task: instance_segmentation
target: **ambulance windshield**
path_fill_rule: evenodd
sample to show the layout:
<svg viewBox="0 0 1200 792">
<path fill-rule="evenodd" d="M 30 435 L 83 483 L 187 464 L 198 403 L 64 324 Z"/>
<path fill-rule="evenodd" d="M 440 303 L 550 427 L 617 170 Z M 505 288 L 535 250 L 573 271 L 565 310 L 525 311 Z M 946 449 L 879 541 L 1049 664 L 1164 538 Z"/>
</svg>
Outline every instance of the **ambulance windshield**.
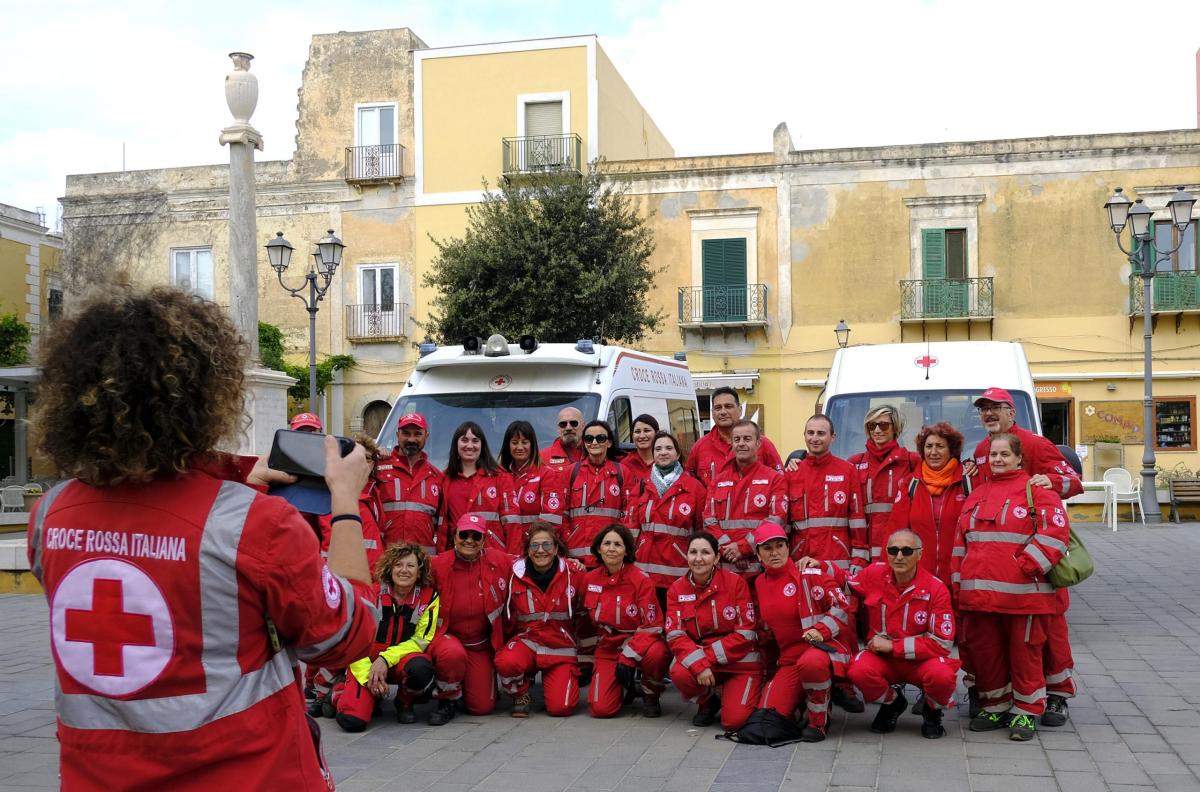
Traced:
<svg viewBox="0 0 1200 792">
<path fill-rule="evenodd" d="M 557 416 L 562 408 L 572 406 L 582 411 L 584 423 L 596 418 L 600 399 L 599 394 L 529 392 L 505 391 L 409 396 L 400 399 L 381 428 L 378 441 L 380 446 L 389 449 L 396 444 L 396 425 L 403 414 L 418 412 L 428 421 L 429 435 L 425 449 L 431 462 L 444 470 L 449 454 L 450 443 L 457 426 L 466 421 L 474 421 L 483 428 L 493 458 L 499 459 L 501 445 L 505 431 L 513 421 L 524 420 L 531 423 L 537 436 L 539 447 L 544 450 L 558 437 Z"/>
<path fill-rule="evenodd" d="M 896 407 L 904 418 L 904 430 L 898 442 L 905 448 L 915 451 L 914 440 L 922 426 L 947 421 L 965 436 L 962 458 L 969 457 L 987 433 L 972 402 L 979 396 L 980 390 L 936 390 L 932 391 L 886 392 L 836 395 L 830 398 L 824 410 L 834 423 L 837 434 L 831 451 L 842 459 L 864 450 L 866 439 L 864 423 L 866 414 L 872 409 L 887 404 Z M 1028 395 L 1018 391 L 1011 391 L 1016 404 L 1015 422 L 1019 426 L 1036 431 L 1037 426 L 1032 420 L 1032 404 Z"/>
</svg>

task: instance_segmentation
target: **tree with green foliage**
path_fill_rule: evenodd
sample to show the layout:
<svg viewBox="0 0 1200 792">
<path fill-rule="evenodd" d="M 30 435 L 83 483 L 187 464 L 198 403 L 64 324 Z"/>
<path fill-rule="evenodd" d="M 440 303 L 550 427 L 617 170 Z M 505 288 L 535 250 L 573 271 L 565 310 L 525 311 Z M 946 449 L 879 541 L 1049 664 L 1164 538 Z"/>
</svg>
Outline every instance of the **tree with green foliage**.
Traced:
<svg viewBox="0 0 1200 792">
<path fill-rule="evenodd" d="M 283 357 L 284 347 L 282 331 L 276 326 L 259 321 L 259 338 L 260 356 L 263 364 L 266 368 L 283 372 L 296 379 L 297 383 L 288 389 L 288 394 L 291 399 L 298 402 L 307 401 L 309 393 L 309 370 L 307 364 L 295 364 L 287 362 Z M 352 368 L 356 363 L 355 357 L 348 355 L 330 355 L 317 363 L 317 386 L 318 394 L 324 394 L 332 380 L 334 371 Z"/>
<path fill-rule="evenodd" d="M 583 178 L 552 174 L 535 174 L 502 184 L 498 193 L 486 189 L 483 202 L 467 209 L 468 226 L 461 239 L 433 240 L 439 251 L 423 284 L 438 290 L 425 331 L 442 343 L 455 343 L 466 337 L 500 333 L 511 340 L 528 333 L 546 341 L 573 341 L 583 338 L 635 342 L 662 326 L 664 312 L 651 310 L 650 298 L 658 272 L 648 264 L 654 248 L 652 233 L 622 190 L 596 173 L 595 164 Z"/>
<path fill-rule="evenodd" d="M 30 327 L 14 313 L 0 315 L 0 366 L 17 366 L 27 363 L 29 358 L 29 346 L 32 336 Z"/>
</svg>

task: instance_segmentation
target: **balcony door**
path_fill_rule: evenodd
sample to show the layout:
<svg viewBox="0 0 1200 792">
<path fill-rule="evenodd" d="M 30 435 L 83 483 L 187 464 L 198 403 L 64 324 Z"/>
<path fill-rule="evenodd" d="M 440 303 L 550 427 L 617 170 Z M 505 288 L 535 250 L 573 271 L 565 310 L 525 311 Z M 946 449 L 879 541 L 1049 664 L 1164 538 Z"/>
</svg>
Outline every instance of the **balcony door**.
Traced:
<svg viewBox="0 0 1200 792">
<path fill-rule="evenodd" d="M 520 164 L 521 170 L 551 170 L 563 167 L 566 161 L 563 121 L 563 101 L 526 102 L 523 107 L 525 139 L 521 141 Z"/>
<path fill-rule="evenodd" d="M 386 337 L 402 335 L 401 320 L 401 313 L 398 309 L 396 295 L 397 265 L 371 265 L 359 267 L 361 307 L 358 320 L 362 327 L 350 329 L 359 331 L 357 337 Z"/>
<path fill-rule="evenodd" d="M 398 177 L 400 165 L 396 140 L 396 106 L 392 104 L 358 106 L 357 137 L 353 171 L 354 178 Z"/>
<path fill-rule="evenodd" d="M 1178 251 L 1158 262 L 1156 276 L 1153 280 L 1153 310 L 1195 310 L 1200 307 L 1200 280 L 1197 276 L 1197 221 L 1192 221 L 1181 235 L 1171 222 L 1159 222 L 1155 224 L 1154 255 L 1158 255 L 1157 251 L 1168 251 L 1178 246 Z"/>
<path fill-rule="evenodd" d="M 969 315 L 969 301 L 965 229 L 922 229 L 923 254 L 922 265 L 923 309 L 924 317 L 960 317 Z"/>
<path fill-rule="evenodd" d="M 742 238 L 702 239 L 702 278 L 701 301 L 703 322 L 743 322 L 747 320 L 747 292 L 746 239 Z"/>
</svg>

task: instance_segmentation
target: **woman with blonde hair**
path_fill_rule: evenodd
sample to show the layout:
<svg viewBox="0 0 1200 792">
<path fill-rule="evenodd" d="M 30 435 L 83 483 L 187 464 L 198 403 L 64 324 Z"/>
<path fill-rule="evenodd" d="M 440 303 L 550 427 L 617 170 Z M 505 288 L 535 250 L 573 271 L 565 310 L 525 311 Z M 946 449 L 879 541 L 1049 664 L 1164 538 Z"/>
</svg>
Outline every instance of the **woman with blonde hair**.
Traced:
<svg viewBox="0 0 1200 792">
<path fill-rule="evenodd" d="M 858 469 L 860 485 L 860 498 L 867 520 L 872 562 L 882 560 L 881 550 L 889 534 L 888 526 L 890 514 L 901 484 L 920 466 L 920 456 L 902 447 L 898 442 L 904 430 L 904 417 L 892 404 L 883 404 L 869 410 L 864 419 L 866 442 L 865 450 L 847 459 Z"/>
</svg>

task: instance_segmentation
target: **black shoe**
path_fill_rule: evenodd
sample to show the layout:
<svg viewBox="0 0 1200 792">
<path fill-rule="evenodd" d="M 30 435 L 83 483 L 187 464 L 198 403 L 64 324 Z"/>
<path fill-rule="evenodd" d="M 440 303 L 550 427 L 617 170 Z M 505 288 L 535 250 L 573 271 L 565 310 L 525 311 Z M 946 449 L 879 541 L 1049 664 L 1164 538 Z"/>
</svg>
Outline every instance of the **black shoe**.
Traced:
<svg viewBox="0 0 1200 792">
<path fill-rule="evenodd" d="M 812 743 L 820 742 L 824 740 L 826 736 L 825 730 L 813 726 L 807 725 L 803 729 L 800 738 L 801 742 Z"/>
<path fill-rule="evenodd" d="M 1041 717 L 1041 725 L 1048 727 L 1059 727 L 1065 725 L 1069 717 L 1068 705 L 1066 699 L 1062 696 L 1055 694 L 1049 694 L 1047 700 L 1044 713 Z"/>
<path fill-rule="evenodd" d="M 923 693 L 919 693 L 917 698 L 911 709 L 912 714 L 917 715 L 922 715 L 925 707 L 925 697 Z"/>
<path fill-rule="evenodd" d="M 894 731 L 898 720 L 909 704 L 901 691 L 897 691 L 893 702 L 881 705 L 870 727 L 872 732 L 880 734 L 886 734 Z"/>
<path fill-rule="evenodd" d="M 849 713 L 863 713 L 865 710 L 865 704 L 852 689 L 847 690 L 839 686 L 834 686 L 832 690 L 832 703 Z"/>
<path fill-rule="evenodd" d="M 415 713 L 412 705 L 399 702 L 396 702 L 396 721 L 401 724 L 410 724 L 415 723 L 416 719 Z"/>
<path fill-rule="evenodd" d="M 969 725 L 969 729 L 974 732 L 983 732 L 1001 729 L 1009 727 L 1011 718 L 1009 712 L 997 712 L 981 711 L 978 715 L 971 719 Z"/>
<path fill-rule="evenodd" d="M 323 716 L 323 700 L 319 699 L 315 699 L 307 704 L 307 711 L 308 715 L 314 718 L 319 718 Z"/>
<path fill-rule="evenodd" d="M 313 701 L 316 697 L 316 692 L 315 688 L 311 683 L 304 688 L 304 696 L 306 701 Z"/>
<path fill-rule="evenodd" d="M 366 728 L 366 722 L 359 718 L 343 713 L 336 713 L 336 721 L 343 730 L 352 733 L 358 733 L 363 732 Z"/>
<path fill-rule="evenodd" d="M 455 702 L 452 700 L 439 700 L 431 711 L 428 718 L 428 724 L 432 726 L 439 726 L 444 725 L 454 718 L 456 711 Z"/>
<path fill-rule="evenodd" d="M 713 725 L 716 721 L 720 711 L 720 699 L 715 695 L 711 695 L 706 702 L 698 707 L 698 711 L 692 720 L 693 727 L 704 728 Z"/>
<path fill-rule="evenodd" d="M 656 718 L 661 717 L 662 713 L 660 702 L 658 694 L 648 694 L 643 696 L 643 702 L 642 715 L 646 718 Z"/>
<path fill-rule="evenodd" d="M 977 688 L 974 685 L 966 688 L 967 693 L 968 707 L 968 714 L 970 719 L 974 719 L 980 714 L 981 710 L 980 700 Z"/>
<path fill-rule="evenodd" d="M 926 703 L 922 710 L 922 715 L 923 721 L 921 727 L 921 733 L 924 738 L 929 739 L 936 739 L 942 737 L 947 733 L 942 725 L 942 710 L 934 707 L 930 704 Z"/>
<path fill-rule="evenodd" d="M 335 718 L 337 713 L 335 704 L 332 701 L 330 697 L 326 697 L 321 703 L 321 715 L 326 718 Z"/>
</svg>

